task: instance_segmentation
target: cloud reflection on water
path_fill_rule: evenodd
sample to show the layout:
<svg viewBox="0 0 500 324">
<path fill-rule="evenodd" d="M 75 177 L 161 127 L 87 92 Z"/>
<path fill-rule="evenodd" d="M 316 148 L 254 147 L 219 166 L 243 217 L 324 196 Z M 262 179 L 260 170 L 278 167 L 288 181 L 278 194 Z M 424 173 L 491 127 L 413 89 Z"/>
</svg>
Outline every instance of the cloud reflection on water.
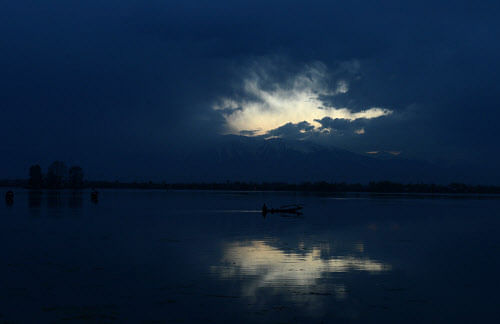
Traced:
<svg viewBox="0 0 500 324">
<path fill-rule="evenodd" d="M 337 282 L 325 291 L 325 286 L 319 287 L 317 281 L 329 273 L 336 273 L 341 274 L 355 271 L 373 273 L 379 273 L 391 270 L 391 265 L 369 258 L 352 255 L 343 256 L 339 255 L 330 256 L 330 249 L 329 245 L 316 246 L 308 250 L 303 248 L 304 252 L 285 250 L 275 247 L 264 241 L 254 240 L 229 243 L 225 247 L 221 265 L 211 267 L 211 271 L 224 279 L 244 279 L 248 282 L 244 287 L 243 295 L 254 296 L 257 289 L 266 287 L 275 288 L 291 288 L 300 294 L 310 294 L 313 290 L 334 295 L 338 300 L 346 298 L 347 290 L 343 283 Z M 354 247 L 357 255 L 364 250 L 359 250 L 359 242 Z"/>
</svg>

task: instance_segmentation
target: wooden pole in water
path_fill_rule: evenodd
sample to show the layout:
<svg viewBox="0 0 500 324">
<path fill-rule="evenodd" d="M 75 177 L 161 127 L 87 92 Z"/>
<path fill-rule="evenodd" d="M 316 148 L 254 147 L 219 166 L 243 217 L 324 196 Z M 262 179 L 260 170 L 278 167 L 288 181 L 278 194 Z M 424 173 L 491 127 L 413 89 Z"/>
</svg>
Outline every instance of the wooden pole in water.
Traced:
<svg viewBox="0 0 500 324">
<path fill-rule="evenodd" d="M 14 195 L 13 191 L 10 190 L 6 192 L 5 197 L 6 203 L 10 205 L 11 204 L 13 203 L 14 199 Z"/>
</svg>

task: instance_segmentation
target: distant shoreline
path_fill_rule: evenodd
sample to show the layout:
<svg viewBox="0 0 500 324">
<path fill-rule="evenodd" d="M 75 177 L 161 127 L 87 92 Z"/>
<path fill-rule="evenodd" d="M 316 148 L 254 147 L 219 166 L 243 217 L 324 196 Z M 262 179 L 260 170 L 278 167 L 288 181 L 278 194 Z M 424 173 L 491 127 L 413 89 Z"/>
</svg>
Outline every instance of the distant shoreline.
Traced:
<svg viewBox="0 0 500 324">
<path fill-rule="evenodd" d="M 127 189 L 172 190 L 227 191 L 261 191 L 306 192 L 350 194 L 364 193 L 373 194 L 420 194 L 424 195 L 489 194 L 500 195 L 500 186 L 471 185 L 459 183 L 452 183 L 447 185 L 429 184 L 405 184 L 387 181 L 371 182 L 364 184 L 359 184 L 319 182 L 306 182 L 294 184 L 286 183 L 263 183 L 241 182 L 209 183 L 192 183 L 136 182 L 85 181 L 82 186 L 76 188 L 68 186 L 63 186 L 56 188 L 33 188 L 29 186 L 29 180 L 18 179 L 16 180 L 0 180 L 0 187 L 20 188 L 36 190 L 81 189 Z"/>
</svg>

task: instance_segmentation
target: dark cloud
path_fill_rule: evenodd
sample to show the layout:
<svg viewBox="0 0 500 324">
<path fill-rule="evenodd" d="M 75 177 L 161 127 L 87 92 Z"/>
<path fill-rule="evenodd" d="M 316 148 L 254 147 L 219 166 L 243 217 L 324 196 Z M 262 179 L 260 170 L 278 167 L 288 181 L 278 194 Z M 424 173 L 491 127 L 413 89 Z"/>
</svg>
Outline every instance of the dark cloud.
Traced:
<svg viewBox="0 0 500 324">
<path fill-rule="evenodd" d="M 100 166 L 124 163 L 133 169 L 143 161 L 130 156 L 166 156 L 176 147 L 191 147 L 228 130 L 223 117 L 211 107 L 221 98 L 246 99 L 241 87 L 241 79 L 256 66 L 265 66 L 270 78 L 265 87 L 284 81 L 308 64 L 320 62 L 328 69 L 328 87 L 334 90 L 340 79 L 349 83 L 349 92 L 321 98 L 325 103 L 358 111 L 373 107 L 392 109 L 393 114 L 382 118 L 349 122 L 338 120 L 321 120 L 322 126 L 337 130 L 344 135 L 314 133 L 306 124 L 286 124 L 268 135 L 297 138 L 306 134 L 325 143 L 359 151 L 376 149 L 402 151 L 422 159 L 458 161 L 495 166 L 500 162 L 500 155 L 495 149 L 499 140 L 496 123 L 500 116 L 497 106 L 500 101 L 500 43 L 497 39 L 500 32 L 500 3 L 491 1 L 402 2 L 398 1 L 194 1 L 87 1 L 79 3 L 63 1 L 42 2 L 23 0 L 6 2 L 0 13 L 0 64 L 2 68 L 0 79 L 1 116 L 0 123 L 1 148 L 0 177 L 23 176 L 31 162 L 64 159 L 96 166 L 88 174 L 101 174 Z M 366 134 L 351 134 L 362 127 Z"/>
<path fill-rule="evenodd" d="M 369 121 L 365 119 L 350 120 L 346 119 L 338 118 L 333 119 L 329 117 L 318 120 L 316 120 L 321 126 L 317 128 L 313 125 L 305 121 L 298 123 L 288 123 L 275 129 L 271 130 L 260 136 L 262 138 L 269 138 L 276 137 L 288 139 L 317 141 L 325 143 L 335 141 L 334 137 L 344 137 L 341 139 L 345 141 L 345 137 L 351 137 L 365 135 L 365 128 L 369 123 Z M 251 136 L 256 134 L 253 133 L 249 134 L 241 134 Z"/>
<path fill-rule="evenodd" d="M 292 123 L 288 123 L 282 126 L 267 132 L 266 134 L 261 137 L 265 137 L 263 138 L 277 137 L 291 139 L 305 139 L 311 136 L 310 132 L 314 130 L 314 126 L 304 121 L 296 124 Z"/>
<path fill-rule="evenodd" d="M 368 122 L 367 120 L 363 118 L 351 121 L 352 120 L 337 118 L 333 119 L 329 117 L 324 118 L 316 121 L 321 124 L 320 130 L 325 130 L 329 133 L 333 132 L 333 134 L 337 135 L 352 134 L 356 134 L 356 130 L 360 134 L 362 129 L 364 134 L 364 128 Z"/>
</svg>

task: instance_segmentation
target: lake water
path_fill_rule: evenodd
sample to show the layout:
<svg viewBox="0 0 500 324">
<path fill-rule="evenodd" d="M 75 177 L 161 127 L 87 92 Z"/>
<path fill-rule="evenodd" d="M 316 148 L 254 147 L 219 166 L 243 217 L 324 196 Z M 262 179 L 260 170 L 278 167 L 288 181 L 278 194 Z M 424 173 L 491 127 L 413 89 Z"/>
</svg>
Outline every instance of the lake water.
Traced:
<svg viewBox="0 0 500 324">
<path fill-rule="evenodd" d="M 409 197 L 332 196 L 294 193 L 196 192 L 102 190 L 97 205 L 91 202 L 89 192 L 32 193 L 17 190 L 13 206 L 1 203 L 0 250 L 0 323 L 90 322 L 95 323 L 216 323 L 231 322 L 248 323 L 429 322 L 500 322 L 500 199 L 456 199 Z M 264 218 L 259 209 L 265 201 L 269 207 L 299 202 L 305 206 L 303 215 L 284 217 L 273 213 Z"/>
</svg>

